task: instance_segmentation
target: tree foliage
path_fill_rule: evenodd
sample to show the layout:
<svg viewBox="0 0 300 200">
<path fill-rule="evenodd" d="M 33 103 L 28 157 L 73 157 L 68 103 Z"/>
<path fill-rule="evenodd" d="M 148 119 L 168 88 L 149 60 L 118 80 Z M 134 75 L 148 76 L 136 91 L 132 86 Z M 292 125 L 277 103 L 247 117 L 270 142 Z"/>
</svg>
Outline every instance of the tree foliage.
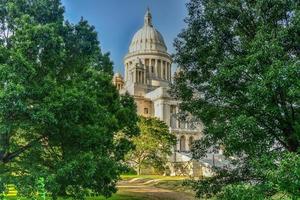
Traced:
<svg viewBox="0 0 300 200">
<path fill-rule="evenodd" d="M 176 138 L 169 130 L 168 126 L 162 121 L 156 118 L 147 118 L 140 116 L 138 124 L 140 131 L 140 135 L 133 137 L 132 141 L 136 148 L 128 153 L 127 162 L 134 166 L 138 174 L 141 174 L 141 167 L 152 167 L 160 172 L 165 170 L 168 157 L 172 152 L 172 148 L 176 143 Z"/>
<path fill-rule="evenodd" d="M 5 184 L 15 184 L 20 195 L 29 196 L 36 195 L 36 184 L 40 177 L 44 178 L 46 190 L 54 199 L 60 196 L 81 199 L 89 192 L 107 196 L 116 191 L 115 185 L 123 168 L 122 163 L 125 155 L 132 147 L 129 139 L 138 133 L 136 109 L 133 99 L 126 95 L 121 97 L 111 82 L 113 65 L 109 58 L 109 54 L 103 54 L 100 49 L 95 28 L 82 19 L 76 25 L 64 20 L 64 9 L 59 0 L 1 0 L 0 7 L 0 153 L 0 189 Z M 115 138 L 116 134 L 121 131 L 127 137 Z"/>
<path fill-rule="evenodd" d="M 225 185 L 233 184 L 233 187 L 241 191 L 248 189 L 249 185 L 239 185 L 244 184 L 259 185 L 265 189 L 264 196 L 270 196 L 282 189 L 279 182 L 275 182 L 268 178 L 267 172 L 277 170 L 279 166 L 283 166 L 285 152 L 290 152 L 291 156 L 299 156 L 300 138 L 300 59 L 300 5 L 299 1 L 287 0 L 248 0 L 228 1 L 206 0 L 192 0 L 187 4 L 188 12 L 188 17 L 186 18 L 187 28 L 181 32 L 175 42 L 176 51 L 175 60 L 181 68 L 175 79 L 172 89 L 173 95 L 181 100 L 181 109 L 187 111 L 200 118 L 206 126 L 204 138 L 195 143 L 193 154 L 196 159 L 204 155 L 209 147 L 216 145 L 225 147 L 225 154 L 236 158 L 233 169 L 223 169 L 218 172 L 218 176 L 208 180 L 198 182 L 195 186 L 199 191 L 198 196 L 213 195 L 221 191 Z M 293 185 L 298 185 L 292 175 L 283 177 L 291 181 Z M 285 192 L 295 195 L 299 195 L 299 188 L 296 193 L 291 190 Z M 278 171 L 280 177 L 284 171 Z M 296 173 L 296 169 L 290 173 Z M 206 190 L 203 184 L 207 185 Z M 269 187 L 270 183 L 274 187 Z M 230 192 L 232 188 L 227 188 Z"/>
</svg>

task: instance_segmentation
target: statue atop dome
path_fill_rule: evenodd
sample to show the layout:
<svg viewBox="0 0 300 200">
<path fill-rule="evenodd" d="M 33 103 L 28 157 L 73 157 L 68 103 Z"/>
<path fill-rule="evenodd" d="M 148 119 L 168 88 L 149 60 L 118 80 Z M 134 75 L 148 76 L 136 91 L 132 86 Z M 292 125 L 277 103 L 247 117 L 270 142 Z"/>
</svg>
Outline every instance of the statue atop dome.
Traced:
<svg viewBox="0 0 300 200">
<path fill-rule="evenodd" d="M 149 8 L 148 6 L 144 19 L 144 25 L 147 26 L 152 26 L 150 27 L 154 26 L 152 24 L 152 16 Z"/>
</svg>

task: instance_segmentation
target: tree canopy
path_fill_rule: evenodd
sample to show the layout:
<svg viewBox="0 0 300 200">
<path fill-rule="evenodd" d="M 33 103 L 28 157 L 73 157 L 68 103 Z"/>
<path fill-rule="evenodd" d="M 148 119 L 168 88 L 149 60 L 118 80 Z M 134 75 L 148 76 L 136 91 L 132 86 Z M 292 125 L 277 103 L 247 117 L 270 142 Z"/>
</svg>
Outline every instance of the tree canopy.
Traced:
<svg viewBox="0 0 300 200">
<path fill-rule="evenodd" d="M 44 177 L 46 190 L 55 199 L 59 196 L 77 199 L 83 199 L 86 194 L 91 193 L 108 196 L 116 190 L 115 185 L 123 168 L 122 162 L 126 153 L 132 148 L 130 138 L 138 134 L 136 109 L 133 99 L 126 95 L 121 97 L 112 83 L 113 65 L 109 58 L 109 54 L 102 54 L 95 28 L 82 19 L 76 25 L 64 20 L 64 9 L 59 0 L 0 0 L 0 151 L 0 189 L 4 189 L 5 184 L 14 184 L 20 195 L 29 197 L 36 194 L 36 185 L 40 177 Z M 125 135 L 121 138 L 116 136 L 120 131 Z"/>
<path fill-rule="evenodd" d="M 201 158 L 211 146 L 221 146 L 225 148 L 225 155 L 235 157 L 234 168 L 218 171 L 217 176 L 194 184 L 199 196 L 211 196 L 215 194 L 232 194 L 233 189 L 240 194 L 247 190 L 253 194 L 259 192 L 264 198 L 272 195 L 283 190 L 288 195 L 300 197 L 299 189 L 284 188 L 299 184 L 293 177 L 300 173 L 291 166 L 292 173 L 285 177 L 283 168 L 287 169 L 288 163 L 295 161 L 294 165 L 299 165 L 300 131 L 300 62 L 299 58 L 300 50 L 300 1 L 286 0 L 247 0 L 229 1 L 207 0 L 191 0 L 187 5 L 188 11 L 188 17 L 186 18 L 187 28 L 181 32 L 175 42 L 176 53 L 174 57 L 180 68 L 172 88 L 173 95 L 181 100 L 181 109 L 187 111 L 200 118 L 205 124 L 204 137 L 194 144 L 193 158 Z M 276 181 L 271 174 L 281 177 L 290 183 L 285 185 Z M 219 199 L 225 199 L 224 195 Z"/>
<path fill-rule="evenodd" d="M 172 149 L 176 142 L 176 136 L 172 134 L 169 130 L 168 126 L 162 121 L 156 118 L 146 118 L 141 116 L 139 119 L 138 126 L 140 130 L 140 135 L 133 137 L 132 141 L 136 148 L 129 152 L 127 158 L 127 162 L 132 165 L 133 165 L 138 174 L 141 174 L 141 167 L 148 167 L 146 168 L 152 167 L 159 172 L 163 172 L 166 168 L 166 164 L 168 160 L 168 156 L 172 153 Z"/>
</svg>

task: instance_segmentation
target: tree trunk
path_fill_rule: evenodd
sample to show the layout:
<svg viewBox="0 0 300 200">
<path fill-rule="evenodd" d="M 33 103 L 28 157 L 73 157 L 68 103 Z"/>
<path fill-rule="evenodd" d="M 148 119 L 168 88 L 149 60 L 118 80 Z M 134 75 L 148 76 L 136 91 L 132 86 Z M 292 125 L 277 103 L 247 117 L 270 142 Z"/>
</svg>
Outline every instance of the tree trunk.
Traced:
<svg viewBox="0 0 300 200">
<path fill-rule="evenodd" d="M 137 174 L 140 175 L 141 175 L 141 166 L 142 165 L 138 164 L 138 169 Z"/>
<path fill-rule="evenodd" d="M 299 149 L 300 145 L 297 137 L 294 132 L 295 132 L 292 127 L 288 126 L 290 127 L 285 128 L 284 131 L 285 136 L 286 134 L 287 139 L 288 151 L 293 152 L 297 152 Z"/>
<path fill-rule="evenodd" d="M 9 144 L 8 132 L 4 132 L 6 133 L 0 133 L 0 162 L 4 162 L 5 157 L 6 157 Z"/>
</svg>

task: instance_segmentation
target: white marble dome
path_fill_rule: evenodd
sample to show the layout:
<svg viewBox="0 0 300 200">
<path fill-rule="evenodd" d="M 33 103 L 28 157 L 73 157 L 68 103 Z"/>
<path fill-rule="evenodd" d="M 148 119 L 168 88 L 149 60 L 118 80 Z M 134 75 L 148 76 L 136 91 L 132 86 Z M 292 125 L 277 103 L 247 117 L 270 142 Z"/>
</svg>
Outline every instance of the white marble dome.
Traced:
<svg viewBox="0 0 300 200">
<path fill-rule="evenodd" d="M 129 48 L 129 53 L 157 51 L 166 53 L 167 52 L 167 48 L 165 44 L 164 40 L 160 32 L 156 30 L 153 26 L 152 21 L 152 17 L 150 12 L 149 9 L 148 9 L 145 15 L 144 21 L 144 25 L 141 29 L 136 32 L 133 38 Z"/>
<path fill-rule="evenodd" d="M 116 78 L 122 78 L 122 75 L 119 73 L 115 73 L 114 76 Z"/>
</svg>

